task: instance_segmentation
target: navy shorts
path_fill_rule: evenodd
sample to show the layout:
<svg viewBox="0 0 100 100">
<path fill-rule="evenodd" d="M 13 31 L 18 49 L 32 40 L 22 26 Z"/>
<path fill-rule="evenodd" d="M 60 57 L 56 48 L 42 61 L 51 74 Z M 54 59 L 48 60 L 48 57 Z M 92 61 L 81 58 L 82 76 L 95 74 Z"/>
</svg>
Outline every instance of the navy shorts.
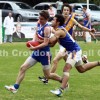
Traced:
<svg viewBox="0 0 100 100">
<path fill-rule="evenodd" d="M 33 58 L 39 62 L 43 65 L 50 65 L 51 61 L 51 56 L 52 58 L 50 51 L 41 51 L 37 50 L 33 52 L 32 57 Z"/>
<path fill-rule="evenodd" d="M 84 21 L 84 27 L 86 27 L 90 29 L 91 29 L 91 24 L 88 24 L 88 26 L 85 25 L 89 22 L 88 21 Z"/>
</svg>

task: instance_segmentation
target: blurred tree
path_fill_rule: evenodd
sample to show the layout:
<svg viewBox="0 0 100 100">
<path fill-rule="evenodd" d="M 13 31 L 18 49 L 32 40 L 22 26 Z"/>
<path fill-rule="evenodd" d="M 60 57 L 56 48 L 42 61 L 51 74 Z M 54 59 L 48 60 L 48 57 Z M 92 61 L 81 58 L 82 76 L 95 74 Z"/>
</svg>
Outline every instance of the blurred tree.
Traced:
<svg viewBox="0 0 100 100">
<path fill-rule="evenodd" d="M 94 3 L 99 6 L 100 4 L 100 0 L 91 0 L 92 3 Z"/>
</svg>

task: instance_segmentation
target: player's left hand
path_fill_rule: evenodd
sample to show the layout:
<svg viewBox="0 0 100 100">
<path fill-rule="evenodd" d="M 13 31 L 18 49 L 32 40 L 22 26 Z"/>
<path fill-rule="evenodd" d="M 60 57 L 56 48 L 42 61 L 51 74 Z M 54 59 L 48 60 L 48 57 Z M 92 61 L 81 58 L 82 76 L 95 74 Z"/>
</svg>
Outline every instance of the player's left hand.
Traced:
<svg viewBox="0 0 100 100">
<path fill-rule="evenodd" d="M 95 28 L 93 28 L 92 27 L 91 32 L 96 32 Z"/>
<path fill-rule="evenodd" d="M 29 49 L 31 50 L 35 50 L 35 47 L 33 46 L 29 43 L 30 47 Z"/>
</svg>

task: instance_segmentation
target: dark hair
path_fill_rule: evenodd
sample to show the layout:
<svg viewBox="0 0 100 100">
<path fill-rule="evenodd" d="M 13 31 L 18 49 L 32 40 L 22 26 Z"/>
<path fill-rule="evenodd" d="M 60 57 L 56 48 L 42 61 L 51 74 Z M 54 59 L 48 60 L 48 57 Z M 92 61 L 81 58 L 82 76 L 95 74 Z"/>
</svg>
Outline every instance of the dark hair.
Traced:
<svg viewBox="0 0 100 100">
<path fill-rule="evenodd" d="M 61 11 L 63 12 L 64 7 L 68 7 L 70 10 L 70 15 L 72 12 L 72 7 L 68 4 L 64 4 L 62 7 Z"/>
<path fill-rule="evenodd" d="M 85 10 L 88 8 L 86 7 L 81 8 Z"/>
<path fill-rule="evenodd" d="M 45 18 L 45 19 L 49 19 L 50 16 L 49 15 L 48 11 L 44 11 L 44 10 L 40 12 L 39 15 Z"/>
<path fill-rule="evenodd" d="M 53 7 L 51 4 L 49 7 Z"/>
<path fill-rule="evenodd" d="M 64 16 L 60 14 L 56 14 L 55 17 L 57 18 L 57 22 L 59 22 L 59 26 L 62 26 L 64 24 L 65 20 Z"/>
</svg>

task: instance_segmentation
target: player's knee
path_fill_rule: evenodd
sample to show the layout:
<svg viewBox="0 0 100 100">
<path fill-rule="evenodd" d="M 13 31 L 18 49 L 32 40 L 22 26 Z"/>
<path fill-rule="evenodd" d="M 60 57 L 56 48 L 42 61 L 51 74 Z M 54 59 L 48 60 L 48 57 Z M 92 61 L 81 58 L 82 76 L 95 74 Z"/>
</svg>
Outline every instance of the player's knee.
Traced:
<svg viewBox="0 0 100 100">
<path fill-rule="evenodd" d="M 63 72 L 63 75 L 69 77 L 69 72 Z"/>
<path fill-rule="evenodd" d="M 58 60 L 54 59 L 53 62 L 53 64 L 57 64 L 58 62 Z"/>
<path fill-rule="evenodd" d="M 78 72 L 80 73 L 84 73 L 86 71 L 82 66 L 81 68 L 77 68 Z"/>
<path fill-rule="evenodd" d="M 63 67 L 63 72 L 69 72 L 72 68 L 73 67 L 69 64 L 66 64 L 64 68 Z"/>
<path fill-rule="evenodd" d="M 20 70 L 21 72 L 25 72 L 26 71 L 26 67 L 23 63 L 23 65 L 21 65 Z"/>
</svg>

